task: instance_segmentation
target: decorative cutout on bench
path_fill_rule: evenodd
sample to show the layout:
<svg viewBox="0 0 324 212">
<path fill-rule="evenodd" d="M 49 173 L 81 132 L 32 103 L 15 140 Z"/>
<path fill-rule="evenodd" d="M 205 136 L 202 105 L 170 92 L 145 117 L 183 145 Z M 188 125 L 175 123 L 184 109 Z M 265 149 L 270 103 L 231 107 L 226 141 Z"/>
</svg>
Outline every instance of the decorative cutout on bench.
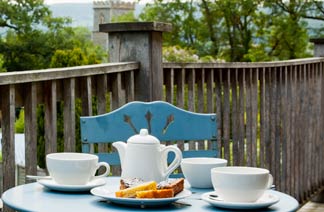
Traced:
<svg viewBox="0 0 324 212">
<path fill-rule="evenodd" d="M 162 130 L 162 134 L 166 134 L 167 131 L 169 126 L 174 122 L 174 116 L 173 114 L 169 114 L 166 119 L 166 123 Z M 134 132 L 135 134 L 139 134 L 139 133 L 132 121 L 130 115 L 124 114 L 124 122 L 126 122 L 131 128 Z M 145 115 L 145 119 L 147 120 L 148 131 L 151 135 L 151 122 L 153 115 L 149 110 L 148 110 Z"/>
<path fill-rule="evenodd" d="M 167 117 L 165 128 L 164 126 L 163 131 L 162 133 L 165 134 L 168 128 L 174 121 L 174 116 L 175 115 L 171 114 Z"/>
<path fill-rule="evenodd" d="M 131 120 L 131 117 L 129 115 L 125 115 L 124 113 L 124 121 L 129 124 L 133 131 L 137 134 L 138 134 L 138 132 L 135 127 Z"/>
</svg>

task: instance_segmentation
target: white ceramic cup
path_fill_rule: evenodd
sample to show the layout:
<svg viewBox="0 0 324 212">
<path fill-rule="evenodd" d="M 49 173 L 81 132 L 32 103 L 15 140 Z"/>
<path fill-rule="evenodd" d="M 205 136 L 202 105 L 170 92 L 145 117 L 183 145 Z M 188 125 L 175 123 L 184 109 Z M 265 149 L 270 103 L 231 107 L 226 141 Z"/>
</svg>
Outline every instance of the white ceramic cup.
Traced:
<svg viewBox="0 0 324 212">
<path fill-rule="evenodd" d="M 211 179 L 211 169 L 215 167 L 222 167 L 227 165 L 227 160 L 219 158 L 196 157 L 195 157 L 191 158 L 188 158 L 182 159 L 181 166 L 181 168 L 185 178 L 189 183 L 191 187 L 200 188 L 211 188 L 213 187 Z"/>
<path fill-rule="evenodd" d="M 225 201 L 232 202 L 254 202 L 262 196 L 266 189 L 270 188 L 273 182 L 273 178 L 267 169 L 253 167 L 233 166 L 232 167 L 228 166 L 229 167 L 219 167 L 211 169 L 212 183 L 215 191 L 219 197 Z"/>
<path fill-rule="evenodd" d="M 99 178 L 107 176 L 110 172 L 110 167 L 108 163 L 104 162 L 98 162 L 98 156 L 92 154 L 80 153 L 75 153 L 63 152 L 61 153 L 51 153 L 46 156 L 46 163 L 48 171 L 50 175 L 56 183 L 63 185 L 84 185 L 93 180 Z M 106 169 L 105 173 L 98 176 L 95 176 L 96 171 L 103 165 Z"/>
</svg>

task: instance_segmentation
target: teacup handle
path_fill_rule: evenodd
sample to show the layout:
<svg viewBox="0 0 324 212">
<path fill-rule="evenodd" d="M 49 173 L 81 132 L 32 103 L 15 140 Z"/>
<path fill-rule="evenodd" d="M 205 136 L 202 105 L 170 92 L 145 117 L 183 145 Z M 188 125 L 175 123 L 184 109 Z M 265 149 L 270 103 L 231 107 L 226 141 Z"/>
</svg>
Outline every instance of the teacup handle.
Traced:
<svg viewBox="0 0 324 212">
<path fill-rule="evenodd" d="M 267 185 L 267 189 L 270 189 L 272 187 L 273 181 L 273 177 L 270 173 L 269 175 L 268 184 Z"/>
<path fill-rule="evenodd" d="M 97 171 L 100 167 L 104 166 L 106 169 L 106 170 L 103 174 L 99 175 L 93 177 L 93 179 L 97 179 L 99 178 L 108 176 L 110 172 L 110 167 L 108 163 L 104 162 L 99 162 L 97 165 Z"/>
<path fill-rule="evenodd" d="M 167 156 L 169 152 L 174 152 L 175 156 L 174 160 L 171 163 L 166 169 L 164 173 L 163 174 L 163 179 L 165 179 L 180 165 L 182 158 L 182 154 L 179 148 L 172 146 L 166 146 L 166 147 L 162 149 L 161 156 L 162 154 L 162 158 L 166 158 L 167 160 Z M 165 157 L 163 157 L 164 156 L 165 154 Z"/>
</svg>

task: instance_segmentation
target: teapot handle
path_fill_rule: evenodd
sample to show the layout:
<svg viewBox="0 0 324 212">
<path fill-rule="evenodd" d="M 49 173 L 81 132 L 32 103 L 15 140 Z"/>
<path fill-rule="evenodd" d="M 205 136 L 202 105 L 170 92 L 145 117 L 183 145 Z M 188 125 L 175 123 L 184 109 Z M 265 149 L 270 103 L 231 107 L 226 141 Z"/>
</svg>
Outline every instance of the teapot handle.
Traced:
<svg viewBox="0 0 324 212">
<path fill-rule="evenodd" d="M 182 158 L 182 153 L 179 148 L 178 148 L 174 146 L 166 146 L 166 147 L 162 149 L 161 153 L 162 157 L 160 158 L 165 158 L 167 160 L 168 153 L 170 152 L 174 152 L 175 156 L 174 160 L 171 163 L 162 174 L 164 179 L 166 180 L 171 173 L 180 165 Z"/>
</svg>

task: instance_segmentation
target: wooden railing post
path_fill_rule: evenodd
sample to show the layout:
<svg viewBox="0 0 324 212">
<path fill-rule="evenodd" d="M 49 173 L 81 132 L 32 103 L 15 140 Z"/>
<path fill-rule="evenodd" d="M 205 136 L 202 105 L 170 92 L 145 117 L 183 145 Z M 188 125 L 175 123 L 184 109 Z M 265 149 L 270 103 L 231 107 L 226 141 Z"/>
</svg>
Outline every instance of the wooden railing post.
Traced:
<svg viewBox="0 0 324 212">
<path fill-rule="evenodd" d="M 0 104 L 2 115 L 2 125 L 1 123 L 2 131 L 2 153 L 3 157 L 2 160 L 3 182 L 2 180 L 3 186 L 2 185 L 3 191 L 5 191 L 10 188 L 15 186 L 15 138 L 14 140 L 15 134 L 14 126 L 15 120 L 15 84 L 0 86 L 0 90 L 1 106 Z M 14 210 L 9 209 L 5 204 L 3 210 L 3 211 L 7 212 L 11 212 Z"/>
<path fill-rule="evenodd" d="M 140 62 L 140 71 L 135 74 L 135 100 L 147 101 L 160 100 L 162 99 L 163 76 L 162 59 L 162 33 L 165 32 L 171 31 L 171 24 L 154 22 L 136 22 L 132 23 L 117 23 L 99 24 L 99 31 L 109 33 L 109 62 L 115 62 L 136 61 Z"/>
<path fill-rule="evenodd" d="M 320 63 L 319 68 L 321 80 L 321 103 L 320 109 L 321 111 L 320 128 L 323 128 L 324 124 L 324 96 L 323 98 L 324 92 L 324 78 L 323 69 L 324 63 Z M 314 38 L 309 41 L 314 43 L 314 57 L 324 57 L 324 38 Z M 312 199 L 312 201 L 322 203 L 324 203 L 324 191 L 322 190 L 321 192 Z M 324 137 L 324 134 L 322 130 L 320 133 L 320 137 L 321 141 Z M 320 170 L 317 170 L 321 173 L 323 173 L 323 166 L 320 166 Z"/>
</svg>

